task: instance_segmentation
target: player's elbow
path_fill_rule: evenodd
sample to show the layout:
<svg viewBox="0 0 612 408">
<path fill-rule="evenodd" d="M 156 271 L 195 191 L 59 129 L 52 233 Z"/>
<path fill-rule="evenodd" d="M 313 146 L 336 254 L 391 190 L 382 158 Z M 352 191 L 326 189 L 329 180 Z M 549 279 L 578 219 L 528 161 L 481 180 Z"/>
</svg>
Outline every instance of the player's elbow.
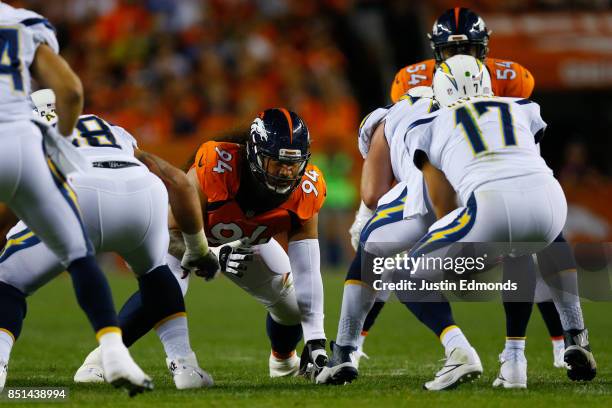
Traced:
<svg viewBox="0 0 612 408">
<path fill-rule="evenodd" d="M 77 75 L 71 75 L 71 78 L 63 83 L 59 90 L 55 91 L 59 98 L 62 98 L 63 102 L 68 105 L 75 106 L 82 106 L 84 101 L 84 96 L 83 87 L 81 82 Z"/>
<path fill-rule="evenodd" d="M 378 201 L 382 196 L 385 192 L 382 193 L 377 189 L 373 186 L 370 186 L 361 190 L 361 198 L 364 203 L 368 208 L 373 210 L 377 207 Z"/>
<path fill-rule="evenodd" d="M 166 168 L 163 175 L 163 180 L 167 186 L 169 188 L 173 190 L 187 193 L 191 192 L 194 188 L 189 181 L 185 173 L 177 169 L 171 168 Z"/>
<path fill-rule="evenodd" d="M 393 184 L 390 177 L 380 176 L 368 177 L 362 179 L 361 188 L 361 199 L 367 207 L 373 210 L 376 208 L 381 197 L 389 191 Z"/>
</svg>

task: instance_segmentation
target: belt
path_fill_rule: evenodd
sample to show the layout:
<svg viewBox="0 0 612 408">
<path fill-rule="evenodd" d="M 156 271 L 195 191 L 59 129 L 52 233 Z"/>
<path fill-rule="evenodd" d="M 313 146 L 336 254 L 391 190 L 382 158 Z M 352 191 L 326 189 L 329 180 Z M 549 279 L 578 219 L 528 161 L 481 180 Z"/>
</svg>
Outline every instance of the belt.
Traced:
<svg viewBox="0 0 612 408">
<path fill-rule="evenodd" d="M 140 166 L 138 163 L 122 161 L 95 161 L 97 162 L 93 162 L 92 166 L 96 168 L 117 169 L 125 168 L 130 167 Z"/>
</svg>

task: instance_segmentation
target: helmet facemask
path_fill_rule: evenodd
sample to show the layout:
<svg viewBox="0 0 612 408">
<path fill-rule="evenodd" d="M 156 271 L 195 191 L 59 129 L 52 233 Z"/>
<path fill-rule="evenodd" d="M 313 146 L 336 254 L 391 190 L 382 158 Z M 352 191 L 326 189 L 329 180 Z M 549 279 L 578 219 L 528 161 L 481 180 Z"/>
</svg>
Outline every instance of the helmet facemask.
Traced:
<svg viewBox="0 0 612 408">
<path fill-rule="evenodd" d="M 488 48 L 486 42 L 478 41 L 480 42 L 463 40 L 464 41 L 454 41 L 438 45 L 437 46 L 432 43 L 435 59 L 438 64 L 447 59 L 455 55 L 467 55 L 472 56 L 482 61 L 485 59 L 488 52 Z"/>
<path fill-rule="evenodd" d="M 437 18 L 432 27 L 432 31 L 428 35 L 437 65 L 455 55 L 468 55 L 478 59 L 483 63 L 488 53 L 488 40 L 492 31 L 488 30 L 484 21 L 479 15 L 468 9 L 456 7 L 445 11 Z"/>
<path fill-rule="evenodd" d="M 33 113 L 36 118 L 43 121 L 43 122 L 47 123 L 51 126 L 56 126 L 58 119 L 55 109 L 55 105 L 49 105 L 45 108 L 41 107 L 36 107 L 33 109 Z"/>
<path fill-rule="evenodd" d="M 256 160 L 250 160 L 250 166 L 253 173 L 259 181 L 267 187 L 271 192 L 281 195 L 288 195 L 297 187 L 303 175 L 310 156 L 310 152 L 306 155 L 302 155 L 300 150 L 286 149 L 281 149 L 278 157 L 272 155 L 260 150 L 254 148 Z"/>
</svg>

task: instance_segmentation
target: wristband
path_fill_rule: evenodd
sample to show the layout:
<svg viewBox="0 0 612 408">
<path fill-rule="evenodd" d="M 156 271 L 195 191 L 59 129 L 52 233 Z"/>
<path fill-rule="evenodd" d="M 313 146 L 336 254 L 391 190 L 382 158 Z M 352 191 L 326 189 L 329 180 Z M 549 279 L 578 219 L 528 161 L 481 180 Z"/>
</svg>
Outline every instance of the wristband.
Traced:
<svg viewBox="0 0 612 408">
<path fill-rule="evenodd" d="M 194 234 L 188 234 L 183 232 L 182 234 L 186 247 L 190 252 L 201 253 L 205 255 L 209 250 L 207 240 L 203 229 L 198 232 Z"/>
</svg>

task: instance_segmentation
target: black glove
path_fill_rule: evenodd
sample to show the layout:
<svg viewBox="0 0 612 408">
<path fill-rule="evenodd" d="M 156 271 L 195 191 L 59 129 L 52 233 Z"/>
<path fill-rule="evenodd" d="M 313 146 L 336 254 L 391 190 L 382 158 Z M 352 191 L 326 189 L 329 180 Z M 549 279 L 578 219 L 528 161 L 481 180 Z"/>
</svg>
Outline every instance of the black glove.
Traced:
<svg viewBox="0 0 612 408">
<path fill-rule="evenodd" d="M 223 245 L 219 251 L 219 261 L 222 272 L 230 273 L 238 277 L 242 277 L 244 271 L 248 268 L 248 263 L 252 261 L 254 252 L 251 247 L 245 246 L 234 247 L 230 245 Z"/>
<path fill-rule="evenodd" d="M 203 277 L 207 281 L 214 279 L 218 274 L 221 270 L 219 261 L 216 256 L 213 252 L 209 250 L 205 256 L 188 261 L 188 268 L 182 268 L 185 272 L 183 279 L 192 271 L 198 276 Z"/>
</svg>

